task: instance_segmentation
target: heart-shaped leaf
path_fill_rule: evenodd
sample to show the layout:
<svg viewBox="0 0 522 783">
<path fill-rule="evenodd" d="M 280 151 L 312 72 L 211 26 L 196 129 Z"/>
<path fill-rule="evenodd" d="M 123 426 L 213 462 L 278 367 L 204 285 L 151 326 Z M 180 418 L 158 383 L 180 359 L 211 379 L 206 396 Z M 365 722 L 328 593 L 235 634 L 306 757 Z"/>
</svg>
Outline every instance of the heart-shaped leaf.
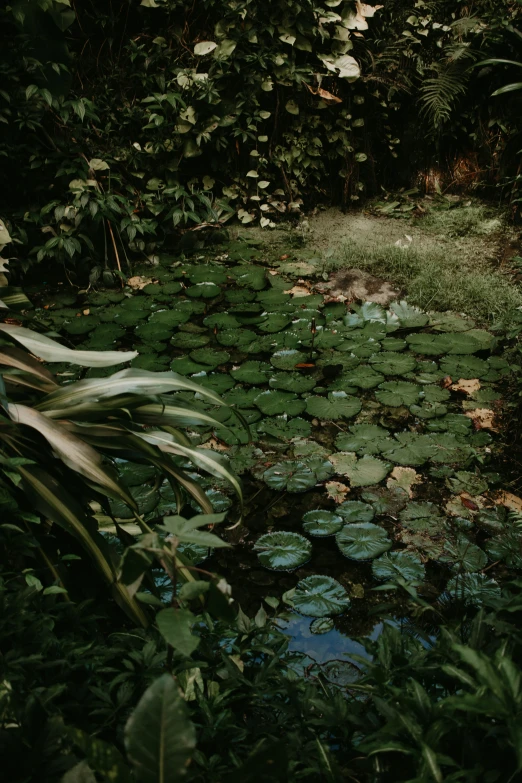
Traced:
<svg viewBox="0 0 522 783">
<path fill-rule="evenodd" d="M 342 528 L 344 523 L 342 517 L 332 512 L 325 510 L 313 510 L 305 513 L 303 517 L 303 530 L 310 535 L 320 537 L 324 537 L 332 535 L 338 532 Z"/>
</svg>

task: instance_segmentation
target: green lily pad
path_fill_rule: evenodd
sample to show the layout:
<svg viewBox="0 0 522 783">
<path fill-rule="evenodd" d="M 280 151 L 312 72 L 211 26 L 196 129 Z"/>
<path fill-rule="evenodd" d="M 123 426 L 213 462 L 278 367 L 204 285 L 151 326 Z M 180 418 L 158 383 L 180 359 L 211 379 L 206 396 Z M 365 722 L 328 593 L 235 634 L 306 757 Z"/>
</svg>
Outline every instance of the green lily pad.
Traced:
<svg viewBox="0 0 522 783">
<path fill-rule="evenodd" d="M 148 514 L 154 510 L 160 501 L 160 495 L 153 487 L 146 484 L 135 487 L 131 487 L 130 491 L 138 507 L 140 515 L 144 515 Z M 114 517 L 124 519 L 134 519 L 134 512 L 122 500 L 110 500 L 111 511 Z"/>
<path fill-rule="evenodd" d="M 62 328 L 70 335 L 81 335 L 86 334 L 95 329 L 99 325 L 99 320 L 93 316 L 82 316 L 76 317 L 69 322 L 64 324 Z"/>
<path fill-rule="evenodd" d="M 390 305 L 390 309 L 397 317 L 402 328 L 410 328 L 410 329 L 423 327 L 427 324 L 429 319 L 427 315 L 418 308 L 410 305 L 405 301 L 393 302 Z"/>
<path fill-rule="evenodd" d="M 296 493 L 303 492 L 312 487 L 317 483 L 317 479 L 312 469 L 302 461 L 290 461 L 277 463 L 265 471 L 263 475 L 263 479 L 270 488 L 281 491 L 285 490 L 292 493 Z"/>
<path fill-rule="evenodd" d="M 168 340 L 172 337 L 172 329 L 161 324 L 148 322 L 143 324 L 138 325 L 135 330 L 135 334 L 142 340 L 146 342 L 156 343 Z"/>
<path fill-rule="evenodd" d="M 234 385 L 234 380 L 226 373 L 208 373 L 204 370 L 193 375 L 192 379 L 204 387 L 212 390 L 221 395 L 232 388 Z"/>
<path fill-rule="evenodd" d="M 341 529 L 344 523 L 342 517 L 332 512 L 325 510 L 313 510 L 305 513 L 303 517 L 303 530 L 310 535 L 320 537 L 324 537 L 333 535 Z"/>
<path fill-rule="evenodd" d="M 372 456 L 364 455 L 361 459 L 357 459 L 356 454 L 340 452 L 330 458 L 338 474 L 345 476 L 349 479 L 352 487 L 357 487 L 370 486 L 378 483 L 386 477 L 392 466 L 385 462 Z"/>
<path fill-rule="evenodd" d="M 467 331 L 475 326 L 474 321 L 468 318 L 465 318 L 455 313 L 450 312 L 442 313 L 435 313 L 429 313 L 429 325 L 434 329 L 441 332 L 460 332 Z"/>
<path fill-rule="evenodd" d="M 265 320 L 258 327 L 259 331 L 266 333 L 275 333 L 281 331 L 290 324 L 292 320 L 291 316 L 279 313 L 268 313 Z"/>
<path fill-rule="evenodd" d="M 487 541 L 485 548 L 492 561 L 503 561 L 507 566 L 517 569 L 522 569 L 522 532 L 517 526 L 509 522 L 500 534 L 494 536 Z"/>
<path fill-rule="evenodd" d="M 387 316 L 385 311 L 381 305 L 373 302 L 364 302 L 361 306 L 355 305 L 352 306 L 352 312 L 347 314 L 344 318 L 344 323 L 348 326 L 360 326 L 367 322 L 377 322 L 385 325 L 387 321 Z"/>
<path fill-rule="evenodd" d="M 198 299 L 202 298 L 207 299 L 213 299 L 221 293 L 220 287 L 214 283 L 210 282 L 200 282 L 190 286 L 186 289 L 186 293 L 189 297 Z"/>
<path fill-rule="evenodd" d="M 340 451 L 354 452 L 369 455 L 378 454 L 390 447 L 391 443 L 389 431 L 377 425 L 364 424 L 350 426 L 349 433 L 341 433 L 336 436 L 335 442 L 336 448 Z"/>
<path fill-rule="evenodd" d="M 312 543 L 299 534 L 287 531 L 279 531 L 262 535 L 254 545 L 260 563 L 268 569 L 280 571 L 291 571 L 301 566 L 310 559 L 312 550 Z"/>
<path fill-rule="evenodd" d="M 253 385 L 264 383 L 267 381 L 272 369 L 269 364 L 259 361 L 246 361 L 238 368 L 231 370 L 230 375 L 237 381 Z"/>
<path fill-rule="evenodd" d="M 243 304 L 253 302 L 256 298 L 255 292 L 242 289 L 229 289 L 225 291 L 225 298 L 232 304 Z"/>
<path fill-rule="evenodd" d="M 260 391 L 255 388 L 249 389 L 238 387 L 229 391 L 223 396 L 223 400 L 229 405 L 235 406 L 239 408 L 250 408 L 254 406 L 255 400 L 259 395 Z"/>
<path fill-rule="evenodd" d="M 208 344 L 210 337 L 205 334 L 195 334 L 178 332 L 172 342 L 176 348 L 184 350 L 191 350 L 202 347 Z"/>
<path fill-rule="evenodd" d="M 207 316 L 203 321 L 204 325 L 210 328 L 214 328 L 226 330 L 230 330 L 240 326 L 239 321 L 233 316 L 226 313 L 218 313 Z"/>
<path fill-rule="evenodd" d="M 454 379 L 482 379 L 486 377 L 490 371 L 490 367 L 487 362 L 479 358 L 471 356 L 463 357 L 448 357 L 443 359 L 440 366 L 442 371 Z"/>
<path fill-rule="evenodd" d="M 271 390 L 260 393 L 255 399 L 255 404 L 264 415 L 272 416 L 286 413 L 289 416 L 297 416 L 305 410 L 306 403 L 290 392 Z"/>
<path fill-rule="evenodd" d="M 348 385 L 365 389 L 374 388 L 384 381 L 384 375 L 379 372 L 377 372 L 375 368 L 365 365 L 359 365 L 359 366 L 350 371 L 346 372 L 343 377 Z"/>
<path fill-rule="evenodd" d="M 332 421 L 338 420 L 344 418 L 350 418 L 358 414 L 362 407 L 361 401 L 356 397 L 350 396 L 342 392 L 331 392 L 327 398 L 315 396 L 308 397 L 306 401 L 306 410 L 308 414 L 323 420 Z"/>
<path fill-rule="evenodd" d="M 238 285 L 242 287 L 246 287 L 258 291 L 264 289 L 266 285 L 266 271 L 264 268 L 253 265 L 240 265 L 230 270 L 230 272 L 235 278 Z"/>
<path fill-rule="evenodd" d="M 375 516 L 375 512 L 372 506 L 361 501 L 345 501 L 336 508 L 336 514 L 342 518 L 344 523 L 367 522 L 371 522 Z"/>
<path fill-rule="evenodd" d="M 283 415 L 272 418 L 265 418 L 258 426 L 258 433 L 262 433 L 281 440 L 291 440 L 297 437 L 308 437 L 311 433 L 311 426 L 310 422 L 299 417 L 289 418 Z"/>
<path fill-rule="evenodd" d="M 389 381 L 381 384 L 375 394 L 376 398 L 381 404 L 393 407 L 399 407 L 403 405 L 412 405 L 418 402 L 420 393 L 422 388 L 416 384 L 404 381 Z"/>
<path fill-rule="evenodd" d="M 389 352 L 398 352 L 403 350 L 408 346 L 405 340 L 393 337 L 387 337 L 382 340 L 381 343 L 382 350 Z"/>
<path fill-rule="evenodd" d="M 386 552 L 372 563 L 372 573 L 375 579 L 389 581 L 393 581 L 399 577 L 405 581 L 411 583 L 418 583 L 423 581 L 425 574 L 425 569 L 420 559 L 417 555 L 403 551 Z"/>
<path fill-rule="evenodd" d="M 156 470 L 153 466 L 124 461 L 118 461 L 117 466 L 119 476 L 123 484 L 128 487 L 140 486 L 156 477 Z"/>
<path fill-rule="evenodd" d="M 226 351 L 209 348 L 198 348 L 190 352 L 190 358 L 195 361 L 205 365 L 209 365 L 212 369 L 229 361 L 231 355 Z"/>
<path fill-rule="evenodd" d="M 131 365 L 133 368 L 137 368 L 153 372 L 161 372 L 167 370 L 166 363 L 167 365 L 170 357 L 159 357 L 155 354 L 141 354 L 131 361 Z"/>
<path fill-rule="evenodd" d="M 202 544 L 186 543 L 180 543 L 177 548 L 177 552 L 182 555 L 183 558 L 189 560 L 190 564 L 196 566 L 205 561 L 210 556 L 211 548 L 200 545 Z M 173 506 L 174 512 L 177 506 Z"/>
<path fill-rule="evenodd" d="M 345 588 L 332 577 L 320 575 L 313 575 L 299 581 L 291 597 L 291 606 L 305 616 L 320 618 L 339 615 L 350 608 L 351 603 Z"/>
<path fill-rule="evenodd" d="M 441 562 L 450 563 L 452 566 L 460 571 L 471 572 L 476 572 L 480 571 L 486 566 L 488 558 L 486 554 L 476 545 L 463 536 L 461 536 L 455 541 L 446 541 L 444 545 L 444 550 L 440 560 Z"/>
<path fill-rule="evenodd" d="M 459 494 L 462 492 L 466 492 L 472 495 L 479 495 L 488 490 L 488 483 L 484 477 L 468 471 L 459 471 L 452 477 L 446 479 L 446 486 L 451 490 L 453 494 Z"/>
<path fill-rule="evenodd" d="M 225 329 L 218 332 L 216 336 L 219 343 L 225 346 L 242 348 L 252 342 L 255 338 L 255 333 L 246 329 Z"/>
<path fill-rule="evenodd" d="M 373 368 L 384 375 L 404 375 L 413 371 L 417 363 L 415 358 L 410 354 L 399 354 L 392 352 L 383 351 L 370 357 L 369 361 Z"/>
<path fill-rule="evenodd" d="M 195 362 L 188 357 L 180 357 L 172 360 L 170 366 L 171 370 L 184 376 L 198 373 L 205 370 L 204 366 Z"/>
<path fill-rule="evenodd" d="M 283 390 L 300 394 L 310 391 L 315 387 L 316 382 L 313 378 L 297 372 L 283 372 L 273 373 L 269 379 L 269 386 L 274 389 Z"/>
<path fill-rule="evenodd" d="M 450 579 L 446 587 L 446 592 L 456 600 L 461 601 L 466 604 L 480 605 L 487 599 L 500 597 L 501 591 L 500 587 L 496 581 L 485 574 L 477 573 L 460 574 Z"/>
<path fill-rule="evenodd" d="M 425 402 L 421 405 L 414 405 L 410 406 L 409 411 L 417 418 L 427 420 L 444 416 L 448 413 L 448 408 L 442 404 L 436 403 Z"/>
<path fill-rule="evenodd" d="M 324 634 L 330 632 L 334 627 L 334 622 L 332 618 L 327 617 L 323 618 L 316 618 L 310 625 L 310 633 L 315 635 Z"/>
<path fill-rule="evenodd" d="M 163 310 L 153 313 L 150 317 L 149 324 L 161 325 L 168 328 L 172 329 L 178 326 L 179 324 L 187 322 L 191 316 L 191 311 L 173 309 L 171 310 Z"/>
<path fill-rule="evenodd" d="M 304 353 L 294 349 L 282 349 L 284 350 L 279 350 L 274 353 L 270 360 L 272 365 L 277 368 L 283 370 L 294 370 L 296 364 L 307 363 L 309 357 Z"/>
<path fill-rule="evenodd" d="M 363 522 L 346 525 L 336 536 L 336 542 L 342 554 L 350 559 L 361 561 L 372 560 L 390 549 L 392 544 L 385 530 L 377 525 L 370 522 Z"/>
<path fill-rule="evenodd" d="M 221 267 L 209 265 L 203 265 L 190 268 L 188 272 L 188 278 L 192 284 L 206 283 L 223 284 L 227 282 L 227 277 L 225 272 Z"/>
<path fill-rule="evenodd" d="M 463 442 L 457 436 L 447 433 L 433 434 L 431 438 L 434 448 L 434 452 L 430 458 L 431 462 L 450 464 L 463 464 L 469 461 L 474 455 L 474 449 L 470 446 Z"/>
<path fill-rule="evenodd" d="M 382 453 L 384 458 L 400 465 L 414 467 L 424 465 L 435 453 L 435 449 L 430 436 L 409 432 L 403 432 L 395 434 L 395 440 L 391 440 L 389 445 Z"/>
</svg>

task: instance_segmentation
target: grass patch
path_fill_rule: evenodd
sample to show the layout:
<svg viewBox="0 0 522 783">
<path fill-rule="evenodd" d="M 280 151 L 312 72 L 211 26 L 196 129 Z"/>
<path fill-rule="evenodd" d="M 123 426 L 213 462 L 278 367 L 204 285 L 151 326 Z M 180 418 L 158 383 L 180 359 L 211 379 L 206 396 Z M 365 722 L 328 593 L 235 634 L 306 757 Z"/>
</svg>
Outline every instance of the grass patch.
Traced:
<svg viewBox="0 0 522 783">
<path fill-rule="evenodd" d="M 342 267 L 356 267 L 388 280 L 405 289 L 409 301 L 426 310 L 452 310 L 465 313 L 483 321 L 495 319 L 522 305 L 522 293 L 505 277 L 486 262 L 456 247 L 452 251 L 451 246 L 434 246 L 431 242 L 425 247 L 412 245 L 403 249 L 392 245 L 375 245 L 349 240 L 335 257 L 325 261 L 325 272 Z"/>
<path fill-rule="evenodd" d="M 502 229 L 503 222 L 498 210 L 494 210 L 483 204 L 472 204 L 468 206 L 462 206 L 452 207 L 449 202 L 447 206 L 438 206 L 430 208 L 424 217 L 418 219 L 413 223 L 420 229 L 451 238 L 471 236 L 488 236 Z"/>
</svg>

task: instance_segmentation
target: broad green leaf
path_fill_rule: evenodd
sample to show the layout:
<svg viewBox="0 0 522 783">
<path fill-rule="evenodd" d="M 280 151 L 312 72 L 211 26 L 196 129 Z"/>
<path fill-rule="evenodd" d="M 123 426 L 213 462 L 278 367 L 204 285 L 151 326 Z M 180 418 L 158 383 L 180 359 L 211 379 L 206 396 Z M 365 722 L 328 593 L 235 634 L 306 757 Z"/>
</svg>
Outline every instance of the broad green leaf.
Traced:
<svg viewBox="0 0 522 783">
<path fill-rule="evenodd" d="M 411 329 L 425 326 L 428 322 L 428 316 L 418 308 L 410 305 L 405 301 L 393 302 L 390 305 L 390 310 L 396 315 L 399 320 L 401 327 Z"/>
<path fill-rule="evenodd" d="M 350 608 L 351 603 L 345 588 L 337 581 L 330 576 L 312 575 L 298 582 L 298 583 L 290 598 L 292 607 L 302 614 L 310 617 L 321 618 L 341 614 Z"/>
<path fill-rule="evenodd" d="M 336 473 L 347 477 L 350 481 L 351 486 L 356 487 L 368 486 L 377 484 L 384 479 L 391 469 L 391 465 L 383 461 L 372 456 L 365 455 L 359 460 L 354 453 L 346 452 L 340 452 L 331 456 L 330 460 L 334 466 Z"/>
<path fill-rule="evenodd" d="M 306 410 L 308 414 L 323 420 L 331 421 L 339 420 L 343 418 L 350 418 L 358 414 L 362 407 L 361 401 L 356 397 L 348 395 L 343 392 L 331 392 L 327 398 L 316 396 L 308 397 L 306 401 Z"/>
<path fill-rule="evenodd" d="M 404 551 L 386 552 L 372 563 L 372 574 L 377 580 L 393 581 L 398 577 L 407 582 L 417 583 L 423 581 L 425 574 L 425 569 L 417 555 Z"/>
<path fill-rule="evenodd" d="M 299 534 L 287 531 L 280 531 L 262 535 L 254 545 L 254 549 L 257 553 L 260 563 L 269 569 L 289 571 L 299 567 L 309 560 L 312 552 L 312 545 L 308 540 Z"/>
<path fill-rule="evenodd" d="M 336 508 L 336 514 L 342 517 L 344 523 L 365 522 L 371 522 L 375 515 L 375 512 L 371 505 L 368 504 L 361 501 L 345 501 Z"/>
<path fill-rule="evenodd" d="M 240 366 L 230 371 L 230 375 L 238 382 L 245 383 L 252 385 L 256 385 L 264 383 L 268 380 L 272 369 L 269 364 L 261 361 L 246 361 Z"/>
<path fill-rule="evenodd" d="M 342 554 L 351 559 L 356 560 L 370 560 L 382 554 L 390 549 L 392 544 L 385 530 L 382 528 L 370 522 L 362 522 L 346 525 L 336 536 L 336 542 Z"/>
<path fill-rule="evenodd" d="M 305 513 L 303 517 L 303 530 L 311 536 L 323 537 L 332 535 L 338 532 L 342 527 L 344 523 L 342 517 L 332 512 L 324 510 L 313 510 Z"/>
<path fill-rule="evenodd" d="M 335 445 L 338 450 L 348 452 L 356 452 L 360 454 L 378 454 L 390 447 L 392 443 L 389 431 L 377 425 L 364 424 L 350 426 L 348 433 L 341 433 L 336 436 Z"/>
<path fill-rule="evenodd" d="M 383 351 L 371 357 L 369 361 L 373 368 L 384 375 L 405 375 L 413 371 L 417 363 L 414 357 L 409 354 L 399 354 L 392 352 Z"/>
<path fill-rule="evenodd" d="M 500 597 L 501 589 L 497 582 L 493 579 L 482 573 L 464 573 L 456 576 L 450 579 L 446 587 L 446 591 L 455 599 L 467 604 L 480 605 L 487 599 Z"/>
<path fill-rule="evenodd" d="M 271 416 L 285 414 L 289 416 L 297 416 L 304 411 L 307 406 L 304 400 L 299 399 L 296 395 L 290 392 L 275 390 L 271 390 L 260 393 L 255 399 L 255 404 L 264 415 Z"/>
<path fill-rule="evenodd" d="M 160 633 L 167 643 L 184 656 L 189 657 L 197 648 L 201 639 L 192 633 L 192 628 L 195 623 L 197 618 L 187 609 L 178 609 L 171 607 L 162 610 L 156 615 L 156 620 Z"/>
<path fill-rule="evenodd" d="M 281 491 L 286 490 L 289 492 L 303 492 L 312 487 L 318 482 L 317 477 L 311 468 L 302 461 L 289 461 L 277 463 L 266 470 L 263 474 L 263 479 L 267 485 L 273 489 Z"/>
<path fill-rule="evenodd" d="M 375 394 L 377 400 L 384 405 L 392 407 L 398 407 L 404 405 L 411 405 L 418 402 L 422 388 L 415 384 L 404 381 L 390 381 L 381 384 Z"/>
<path fill-rule="evenodd" d="M 189 712 L 178 687 L 171 674 L 164 674 L 147 689 L 132 713 L 125 727 L 125 747 L 129 758 L 134 768 L 137 780 L 141 783 L 172 783 L 183 778 L 196 746 L 196 734 L 195 729 L 189 718 Z"/>
<path fill-rule="evenodd" d="M 274 352 L 270 360 L 271 364 L 278 369 L 287 370 L 294 370 L 297 364 L 307 363 L 308 359 L 307 355 L 304 353 L 294 349 L 285 349 Z"/>
</svg>

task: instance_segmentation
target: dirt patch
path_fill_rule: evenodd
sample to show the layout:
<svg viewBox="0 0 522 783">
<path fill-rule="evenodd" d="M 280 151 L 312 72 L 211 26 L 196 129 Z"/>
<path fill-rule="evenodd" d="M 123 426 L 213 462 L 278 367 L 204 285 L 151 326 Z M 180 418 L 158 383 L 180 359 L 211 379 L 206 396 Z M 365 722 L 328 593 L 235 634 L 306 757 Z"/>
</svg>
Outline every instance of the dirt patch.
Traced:
<svg viewBox="0 0 522 783">
<path fill-rule="evenodd" d="M 330 274 L 328 282 L 319 283 L 316 287 L 320 292 L 340 301 L 351 301 L 358 300 L 375 302 L 382 305 L 387 305 L 391 301 L 399 297 L 399 292 L 394 289 L 389 282 L 356 268 L 341 269 Z"/>
</svg>

